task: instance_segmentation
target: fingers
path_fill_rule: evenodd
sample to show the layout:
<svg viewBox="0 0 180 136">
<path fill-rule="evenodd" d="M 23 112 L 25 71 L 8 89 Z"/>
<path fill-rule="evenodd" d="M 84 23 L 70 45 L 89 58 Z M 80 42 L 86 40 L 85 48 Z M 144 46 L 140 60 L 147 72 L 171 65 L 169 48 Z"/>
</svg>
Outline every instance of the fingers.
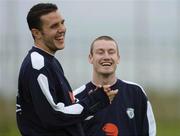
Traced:
<svg viewBox="0 0 180 136">
<path fill-rule="evenodd" d="M 111 91 L 110 85 L 104 85 L 103 88 L 106 93 L 110 91 Z"/>
<path fill-rule="evenodd" d="M 111 90 L 110 85 L 104 85 L 103 88 L 109 98 L 110 102 L 111 103 L 118 92 L 118 89 L 114 90 Z"/>
<path fill-rule="evenodd" d="M 118 93 L 118 89 L 114 90 L 112 90 L 106 93 L 108 95 L 110 102 L 111 103 L 117 94 Z"/>
</svg>

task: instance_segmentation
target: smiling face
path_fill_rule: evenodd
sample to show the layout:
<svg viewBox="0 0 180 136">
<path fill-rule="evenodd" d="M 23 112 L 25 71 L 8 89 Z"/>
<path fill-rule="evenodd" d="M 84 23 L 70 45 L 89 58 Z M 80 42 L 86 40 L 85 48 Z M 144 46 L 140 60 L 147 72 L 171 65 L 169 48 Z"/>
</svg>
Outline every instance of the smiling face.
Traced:
<svg viewBox="0 0 180 136">
<path fill-rule="evenodd" d="M 89 56 L 89 61 L 92 65 L 93 63 L 93 71 L 95 75 L 104 75 L 108 76 L 109 75 L 114 75 L 115 77 L 115 72 L 117 65 L 119 62 L 120 56 L 119 58 L 118 50 L 117 46 L 115 42 L 111 40 L 107 40 L 102 39 L 95 41 L 93 44 L 93 46 L 91 54 Z"/>
<path fill-rule="evenodd" d="M 60 50 L 64 48 L 64 42 L 66 29 L 64 24 L 64 20 L 58 11 L 54 11 L 40 17 L 41 22 L 42 24 L 42 28 L 41 30 L 37 29 L 33 29 L 32 32 L 34 32 L 35 39 L 35 43 L 37 43 L 37 47 L 38 46 L 48 52 L 52 54 L 53 54 L 58 50 Z"/>
</svg>

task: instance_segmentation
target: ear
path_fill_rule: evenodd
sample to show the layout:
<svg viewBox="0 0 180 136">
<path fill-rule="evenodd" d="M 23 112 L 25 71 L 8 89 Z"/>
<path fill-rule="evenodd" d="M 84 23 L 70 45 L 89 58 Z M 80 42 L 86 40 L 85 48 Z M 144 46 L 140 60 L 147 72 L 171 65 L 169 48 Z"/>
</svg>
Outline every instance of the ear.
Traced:
<svg viewBox="0 0 180 136">
<path fill-rule="evenodd" d="M 88 59 L 90 64 L 91 63 L 92 65 L 93 58 L 92 54 L 89 54 Z"/>
<path fill-rule="evenodd" d="M 117 64 L 121 63 L 120 62 L 120 55 L 118 55 L 118 59 Z"/>
<path fill-rule="evenodd" d="M 30 30 L 32 31 L 31 32 L 32 34 L 35 38 L 36 39 L 40 39 L 41 37 L 41 33 L 39 29 L 34 28 Z"/>
</svg>

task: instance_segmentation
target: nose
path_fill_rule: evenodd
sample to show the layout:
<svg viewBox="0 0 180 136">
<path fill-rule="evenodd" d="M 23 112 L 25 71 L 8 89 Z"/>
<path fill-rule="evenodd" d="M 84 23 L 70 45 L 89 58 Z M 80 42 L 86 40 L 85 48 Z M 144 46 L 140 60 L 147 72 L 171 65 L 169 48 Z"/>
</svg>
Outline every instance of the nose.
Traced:
<svg viewBox="0 0 180 136">
<path fill-rule="evenodd" d="M 110 59 L 110 56 L 108 52 L 106 51 L 104 54 L 104 59 Z"/>
<path fill-rule="evenodd" d="M 66 30 L 66 28 L 64 24 L 60 24 L 62 25 L 59 25 L 58 32 L 65 32 Z"/>
</svg>

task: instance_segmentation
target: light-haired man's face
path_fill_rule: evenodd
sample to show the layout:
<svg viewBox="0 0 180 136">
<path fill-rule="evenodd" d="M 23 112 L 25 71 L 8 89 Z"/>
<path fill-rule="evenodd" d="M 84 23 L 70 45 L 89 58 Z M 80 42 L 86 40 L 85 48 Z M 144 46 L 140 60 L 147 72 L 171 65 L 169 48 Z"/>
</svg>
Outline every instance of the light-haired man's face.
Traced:
<svg viewBox="0 0 180 136">
<path fill-rule="evenodd" d="M 118 63 L 119 63 L 120 58 L 117 50 L 117 46 L 115 42 L 114 41 L 106 40 L 97 40 L 99 41 L 95 41 L 95 44 L 94 42 L 93 47 L 92 54 L 89 55 L 89 62 L 93 65 L 93 69 L 96 74 L 107 75 L 109 75 L 114 74 Z"/>
</svg>

